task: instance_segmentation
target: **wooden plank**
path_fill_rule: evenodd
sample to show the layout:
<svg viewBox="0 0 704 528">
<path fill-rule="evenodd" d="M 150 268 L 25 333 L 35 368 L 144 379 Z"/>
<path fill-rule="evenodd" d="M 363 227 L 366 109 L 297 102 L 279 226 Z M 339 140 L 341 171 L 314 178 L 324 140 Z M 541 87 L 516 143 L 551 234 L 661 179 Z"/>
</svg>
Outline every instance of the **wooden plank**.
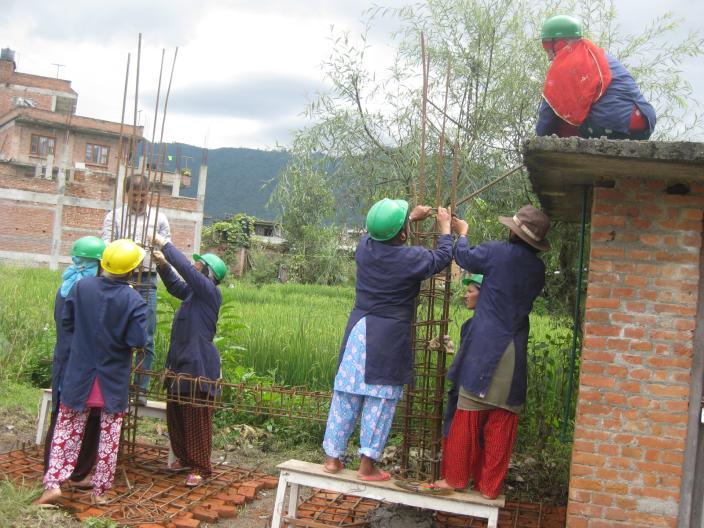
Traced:
<svg viewBox="0 0 704 528">
<path fill-rule="evenodd" d="M 305 474 L 323 478 L 333 478 L 337 481 L 343 482 L 352 485 L 352 489 L 361 485 L 367 488 L 377 488 L 380 490 L 388 490 L 396 492 L 400 492 L 425 498 L 426 497 L 441 498 L 445 500 L 463 503 L 468 503 L 498 507 L 505 507 L 505 496 L 501 495 L 494 500 L 486 499 L 478 492 L 471 490 L 456 492 L 440 496 L 420 493 L 416 493 L 403 490 L 390 481 L 375 482 L 371 481 L 363 481 L 358 478 L 356 471 L 344 469 L 335 474 L 331 474 L 324 472 L 323 465 L 292 459 L 276 466 L 279 470 Z"/>
</svg>

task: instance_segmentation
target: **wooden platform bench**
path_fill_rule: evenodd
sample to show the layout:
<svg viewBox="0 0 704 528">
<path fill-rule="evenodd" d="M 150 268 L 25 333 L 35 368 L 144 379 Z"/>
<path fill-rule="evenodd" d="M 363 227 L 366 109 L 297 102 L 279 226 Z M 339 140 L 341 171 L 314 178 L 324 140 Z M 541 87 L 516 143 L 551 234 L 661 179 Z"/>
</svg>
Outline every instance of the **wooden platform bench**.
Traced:
<svg viewBox="0 0 704 528">
<path fill-rule="evenodd" d="M 292 459 L 277 466 L 280 471 L 279 481 L 272 520 L 271 528 L 280 528 L 281 524 L 296 518 L 300 486 L 323 489 L 355 496 L 432 510 L 487 519 L 487 528 L 497 528 L 499 508 L 505 506 L 505 496 L 500 496 L 494 500 L 485 499 L 478 492 L 472 491 L 454 492 L 447 495 L 431 495 L 403 490 L 396 486 L 393 481 L 377 482 L 360 481 L 356 476 L 356 470 L 342 470 L 335 474 L 329 474 L 324 471 L 322 465 Z M 283 516 L 286 489 L 290 487 L 287 512 Z"/>
<path fill-rule="evenodd" d="M 51 389 L 43 389 L 42 398 L 39 410 L 35 440 L 35 444 L 42 444 L 45 434 L 45 429 L 48 423 L 47 418 L 51 410 L 52 405 L 52 393 Z M 152 418 L 165 419 L 166 415 L 166 403 L 161 401 L 147 400 L 147 405 L 138 407 L 138 417 L 148 417 Z"/>
</svg>

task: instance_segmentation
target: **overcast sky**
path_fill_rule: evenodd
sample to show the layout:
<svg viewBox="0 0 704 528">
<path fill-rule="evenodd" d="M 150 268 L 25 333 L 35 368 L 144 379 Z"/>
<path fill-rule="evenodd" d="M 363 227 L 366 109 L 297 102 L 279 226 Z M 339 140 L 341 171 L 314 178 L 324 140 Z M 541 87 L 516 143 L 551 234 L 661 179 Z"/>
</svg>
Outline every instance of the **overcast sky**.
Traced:
<svg viewBox="0 0 704 528">
<path fill-rule="evenodd" d="M 140 91 L 145 95 L 156 91 L 162 47 L 166 49 L 165 88 L 175 45 L 179 47 L 164 140 L 216 147 L 272 148 L 290 143 L 290 132 L 307 123 L 300 113 L 318 90 L 325 90 L 320 64 L 330 55 L 330 25 L 359 34 L 362 30 L 363 10 L 373 5 L 398 6 L 409 2 L 402 0 L 239 0 L 125 0 L 108 2 L 91 0 L 1 0 L 0 46 L 15 50 L 19 71 L 55 77 L 69 79 L 79 95 L 78 114 L 120 122 L 127 52 L 132 52 L 132 76 L 135 70 L 137 33 L 143 33 Z M 626 32 L 637 33 L 643 25 L 668 9 L 684 21 L 680 34 L 704 29 L 704 0 L 615 0 L 621 24 Z M 391 63 L 394 43 L 386 26 L 372 32 L 373 64 L 380 73 Z M 701 58 L 682 65 L 694 87 L 697 100 L 704 103 L 704 63 Z M 153 102 L 147 107 L 148 97 L 140 97 L 141 124 L 146 124 L 145 136 L 152 138 Z M 128 102 L 128 119 L 131 123 L 134 101 Z"/>
</svg>

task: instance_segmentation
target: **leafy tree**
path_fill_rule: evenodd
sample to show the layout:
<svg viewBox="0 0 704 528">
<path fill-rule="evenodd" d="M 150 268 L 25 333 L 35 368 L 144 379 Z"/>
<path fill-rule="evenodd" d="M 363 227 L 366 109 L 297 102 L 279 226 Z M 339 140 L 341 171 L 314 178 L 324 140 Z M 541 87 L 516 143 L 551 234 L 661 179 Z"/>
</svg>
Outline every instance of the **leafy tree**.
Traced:
<svg viewBox="0 0 704 528">
<path fill-rule="evenodd" d="M 668 15 L 654 21 L 638 35 L 626 35 L 617 27 L 615 6 L 611 0 L 547 0 L 538 3 L 525 0 L 432 0 L 402 8 L 375 8 L 367 12 L 367 24 L 359 39 L 346 32 L 333 34 L 331 55 L 322 68 L 332 90 L 319 96 L 306 110 L 313 123 L 296 137 L 293 157 L 317 155 L 319 185 L 345 189 L 341 194 L 361 212 L 381 196 L 407 197 L 415 201 L 450 203 L 451 192 L 452 152 L 457 152 L 457 197 L 463 197 L 521 161 L 522 141 L 533 133 L 548 61 L 537 37 L 544 19 L 556 13 L 573 13 L 583 21 L 587 36 L 622 60 L 630 69 L 649 99 L 656 103 L 659 118 L 655 139 L 672 139 L 702 128 L 700 117 L 693 111 L 692 88 L 677 69 L 684 58 L 700 55 L 703 42 L 698 34 L 677 40 L 673 36 L 678 24 Z M 507 214 L 528 201 L 534 201 L 526 176 L 514 175 L 480 195 L 483 201 L 470 201 L 457 211 L 475 225 L 484 225 L 488 217 L 494 223 L 497 214 Z M 373 25 L 386 17 L 398 21 L 396 57 L 386 73 L 370 71 L 365 62 L 369 51 L 368 35 Z M 576 253 L 577 227 L 556 224 L 552 236 L 560 250 L 547 255 L 548 268 L 573 272 Z M 572 300 L 570 281 L 562 280 L 548 290 L 568 305 Z M 428 72 L 427 104 L 422 96 L 424 65 Z M 443 191 L 436 196 L 437 181 Z"/>
<path fill-rule="evenodd" d="M 340 252 L 338 231 L 329 224 L 335 212 L 335 199 L 326 179 L 323 159 L 314 155 L 309 149 L 297 153 L 281 175 L 279 183 L 272 196 L 271 201 L 279 206 L 281 213 L 281 223 L 289 249 L 286 259 L 286 266 L 290 280 L 303 283 L 336 284 L 344 282 L 348 275 L 349 260 Z"/>
<path fill-rule="evenodd" d="M 226 220 L 216 222 L 209 226 L 204 227 L 202 231 L 202 246 L 205 248 L 218 248 L 223 259 L 227 262 L 232 262 L 239 249 L 250 247 L 251 234 L 254 232 L 254 225 L 256 218 L 243 213 L 239 213 Z"/>
</svg>

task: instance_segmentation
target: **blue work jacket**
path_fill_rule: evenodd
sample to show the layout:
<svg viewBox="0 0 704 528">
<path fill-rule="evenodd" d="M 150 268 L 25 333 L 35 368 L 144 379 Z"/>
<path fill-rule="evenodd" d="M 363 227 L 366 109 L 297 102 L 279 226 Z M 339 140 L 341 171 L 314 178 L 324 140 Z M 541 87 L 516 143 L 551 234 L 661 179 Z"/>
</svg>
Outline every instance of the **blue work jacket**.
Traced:
<svg viewBox="0 0 704 528">
<path fill-rule="evenodd" d="M 655 109 L 644 97 L 632 76 L 624 66 L 614 57 L 607 53 L 606 54 L 613 79 L 602 97 L 593 104 L 587 117 L 595 126 L 625 134 L 629 134 L 629 125 L 634 105 L 638 107 L 647 119 L 650 133 L 654 131 L 656 120 Z M 545 136 L 556 133 L 558 120 L 559 119 L 547 102 L 542 98 L 536 129 L 536 136 Z"/>
<path fill-rule="evenodd" d="M 215 336 L 220 307 L 222 303 L 222 294 L 214 282 L 196 269 L 183 254 L 172 243 L 167 243 L 162 250 L 165 257 L 172 266 L 161 266 L 156 269 L 169 293 L 183 301 L 175 314 L 172 326 L 170 345 L 166 361 L 166 367 L 173 372 L 187 374 L 194 377 L 204 377 L 214 381 L 220 378 L 220 356 L 213 342 Z M 174 380 L 166 380 L 166 386 L 169 391 L 189 394 L 192 388 L 189 381 L 180 381 L 177 385 Z M 217 391 L 213 384 L 205 383 L 196 389 L 214 396 Z M 173 270 L 177 270 L 180 277 Z"/>
<path fill-rule="evenodd" d="M 366 350 L 365 383 L 372 384 L 399 385 L 413 383 L 413 358 L 411 345 L 414 302 L 420 290 L 421 282 L 446 268 L 452 260 L 452 238 L 448 235 L 439 236 L 436 250 L 430 250 L 423 247 L 383 244 L 364 234 L 356 250 L 355 259 L 357 267 L 355 305 L 350 315 L 340 351 L 338 365 L 342 358 L 347 340 L 353 327 L 362 317 L 366 317 Z"/>
<path fill-rule="evenodd" d="M 71 342 L 71 334 L 65 331 L 61 323 L 62 314 L 65 303 L 65 299 L 60 294 L 61 288 L 58 288 L 56 295 L 54 309 L 54 318 L 56 333 L 56 341 L 53 354 L 51 383 L 52 393 L 52 406 L 54 411 L 58 410 L 59 400 L 59 390 L 68 359 Z"/>
<path fill-rule="evenodd" d="M 132 356 L 132 349 L 146 346 L 146 319 L 147 305 L 140 295 L 124 281 L 103 277 L 87 277 L 76 283 L 65 300 L 61 321 L 63 330 L 71 335 L 71 348 L 61 384 L 61 402 L 71 409 L 83 410 L 94 381 L 97 376 L 105 404 L 104 411 L 110 413 L 124 412 L 127 408 Z"/>
<path fill-rule="evenodd" d="M 529 315 L 534 301 L 543 288 L 545 279 L 545 265 L 538 256 L 522 244 L 494 241 L 471 247 L 466 236 L 461 236 L 454 247 L 454 259 L 465 270 L 485 275 L 471 325 L 467 325 L 463 330 L 458 356 L 451 369 L 453 377 L 468 391 L 481 397 L 486 394 L 497 366 L 509 344 L 513 339 L 515 350 L 515 366 L 511 389 L 507 401 L 509 405 L 521 405 L 525 403 L 527 378 L 527 346 L 529 330 Z"/>
</svg>

